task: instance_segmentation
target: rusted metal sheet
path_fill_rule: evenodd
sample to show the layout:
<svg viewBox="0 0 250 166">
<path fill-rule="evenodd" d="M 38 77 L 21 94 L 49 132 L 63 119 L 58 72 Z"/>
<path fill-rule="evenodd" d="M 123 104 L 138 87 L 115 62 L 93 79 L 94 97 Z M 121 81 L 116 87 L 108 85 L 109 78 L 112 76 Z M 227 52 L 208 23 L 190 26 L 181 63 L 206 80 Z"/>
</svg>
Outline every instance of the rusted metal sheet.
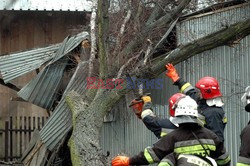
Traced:
<svg viewBox="0 0 250 166">
<path fill-rule="evenodd" d="M 1 0 L 0 6 L 0 10 L 19 10 L 42 11 L 86 11 L 91 12 L 92 2 L 88 0 Z"/>
<path fill-rule="evenodd" d="M 78 65 L 78 66 L 67 87 L 61 100 L 57 106 L 56 107 L 51 117 L 50 117 L 45 125 L 40 132 L 42 140 L 45 144 L 46 146 L 49 150 L 53 150 L 56 146 L 65 136 L 72 127 L 72 115 L 64 99 L 67 92 L 71 91 L 75 91 L 81 95 L 83 94 L 86 88 L 86 80 L 87 76 L 86 69 L 88 67 L 88 63 L 87 62 L 83 62 Z"/>
</svg>

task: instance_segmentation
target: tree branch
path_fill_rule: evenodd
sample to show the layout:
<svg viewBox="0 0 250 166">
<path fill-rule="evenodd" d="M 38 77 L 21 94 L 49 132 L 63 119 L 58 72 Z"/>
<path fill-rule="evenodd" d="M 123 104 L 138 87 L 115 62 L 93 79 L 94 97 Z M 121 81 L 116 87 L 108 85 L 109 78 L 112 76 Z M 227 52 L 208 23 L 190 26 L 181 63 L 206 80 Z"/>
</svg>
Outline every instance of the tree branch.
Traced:
<svg viewBox="0 0 250 166">
<path fill-rule="evenodd" d="M 141 46 L 144 42 L 147 36 L 155 27 L 160 28 L 169 26 L 170 23 L 174 20 L 178 18 L 182 12 L 181 11 L 188 5 L 191 0 L 184 0 L 169 14 L 167 14 L 162 17 L 156 21 L 149 24 L 137 35 L 136 35 L 134 39 L 129 42 L 125 48 L 121 51 L 120 55 L 121 55 L 125 56 L 134 51 L 134 49 L 135 49 Z"/>
<path fill-rule="evenodd" d="M 143 6 L 141 1 L 139 1 L 138 4 L 138 6 L 134 21 L 134 30 L 137 31 L 139 30 L 140 24 L 140 17 L 143 11 Z"/>
<path fill-rule="evenodd" d="M 105 0 L 98 0 L 98 49 L 99 47 L 98 52 L 99 61 L 100 69 L 99 67 L 100 78 L 104 79 L 106 78 L 108 73 L 107 62 L 107 54 L 105 44 L 105 34 L 104 15 L 105 17 L 106 13 L 104 13 L 109 11 L 102 9 L 105 7 L 105 3 L 107 3 L 107 1 Z"/>
<path fill-rule="evenodd" d="M 157 2 L 155 5 L 154 9 L 146 23 L 146 25 L 148 25 L 157 20 L 157 18 L 162 17 L 160 16 L 164 15 L 164 12 L 161 7 L 159 3 Z"/>
<path fill-rule="evenodd" d="M 180 47 L 168 54 L 164 54 L 159 58 L 153 62 L 154 65 L 148 69 L 140 69 L 142 70 L 138 73 L 141 73 L 140 77 L 144 77 L 146 76 L 150 78 L 153 78 L 165 71 L 165 64 L 170 63 L 177 64 L 183 61 L 188 59 L 193 56 L 202 52 L 221 46 L 228 45 L 228 43 L 233 43 L 231 42 L 240 39 L 238 38 L 243 38 L 246 36 L 250 35 L 250 19 L 247 19 L 247 20 L 234 24 L 227 28 L 216 32 L 199 39 Z"/>
<path fill-rule="evenodd" d="M 153 44 L 151 40 L 149 39 L 147 39 L 148 43 L 149 43 L 146 51 L 144 61 L 143 63 L 145 66 L 150 56 L 150 52 L 152 51 L 153 47 L 152 46 Z"/>
<path fill-rule="evenodd" d="M 131 58 L 122 66 L 118 72 L 116 79 L 122 78 L 121 77 L 123 72 L 125 68 L 127 68 L 130 64 L 138 59 L 139 59 L 142 54 L 142 50 L 139 54 Z"/>
<path fill-rule="evenodd" d="M 120 31 L 117 38 L 116 45 L 114 49 L 113 55 L 115 56 L 117 55 L 121 45 L 121 39 L 124 33 L 125 27 L 131 16 L 131 5 L 130 7 L 131 3 L 131 0 L 129 0 L 128 5 L 129 3 L 128 7 L 129 5 L 128 9 L 127 14 L 125 17 L 121 26 Z"/>
<path fill-rule="evenodd" d="M 91 34 L 90 32 L 91 38 L 91 49 L 89 61 L 89 70 L 88 77 L 91 77 L 93 70 L 93 65 L 96 53 L 97 48 L 96 41 L 96 34 L 95 36 L 96 30 L 96 14 L 97 4 L 97 0 L 93 0 L 91 17 L 90 24 L 90 28 Z"/>
</svg>

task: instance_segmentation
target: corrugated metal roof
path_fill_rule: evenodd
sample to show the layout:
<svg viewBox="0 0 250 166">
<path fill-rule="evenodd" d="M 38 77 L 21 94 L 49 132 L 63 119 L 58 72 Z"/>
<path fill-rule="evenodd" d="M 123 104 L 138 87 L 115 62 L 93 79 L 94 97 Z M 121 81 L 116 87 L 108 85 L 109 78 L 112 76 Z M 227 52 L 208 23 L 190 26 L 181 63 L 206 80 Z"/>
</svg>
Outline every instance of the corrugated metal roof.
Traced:
<svg viewBox="0 0 250 166">
<path fill-rule="evenodd" d="M 177 29 L 178 33 L 177 36 L 177 40 L 178 44 L 186 44 L 195 40 L 222 29 L 227 27 L 239 21 L 241 21 L 245 20 L 250 17 L 250 2 L 238 5 L 229 7 L 200 15 L 193 16 L 188 18 L 188 19 L 178 23 L 177 25 Z"/>
<path fill-rule="evenodd" d="M 69 36 L 66 38 L 64 40 L 62 44 L 58 50 L 57 50 L 56 54 L 53 58 L 53 59 L 50 63 L 50 64 L 56 61 L 62 57 L 67 54 L 79 45 L 83 40 L 88 39 L 89 39 L 89 35 L 88 32 L 82 32 L 78 34 L 73 36 Z"/>
<path fill-rule="evenodd" d="M 92 3 L 90 0 L 1 0 L 0 6 L 0 10 L 23 10 L 25 11 L 26 10 L 37 11 L 35 10 L 42 11 L 86 11 L 90 12 L 91 11 Z"/>
<path fill-rule="evenodd" d="M 78 65 L 78 66 L 67 87 L 61 100 L 55 109 L 51 117 L 50 117 L 45 125 L 40 132 L 42 140 L 48 148 L 49 150 L 53 150 L 60 141 L 64 138 L 67 133 L 72 127 L 72 116 L 71 112 L 66 103 L 64 98 L 66 93 L 72 90 L 77 92 L 78 94 L 82 95 L 84 92 L 86 88 L 86 80 L 87 74 L 85 73 L 88 66 L 88 62 L 83 62 Z"/>
<path fill-rule="evenodd" d="M 45 68 L 33 79 L 20 90 L 17 94 L 25 100 L 37 105 L 41 107 L 46 109 L 50 109 L 54 101 L 61 81 L 63 77 L 64 70 L 67 65 L 68 60 L 66 56 L 65 58 L 61 59 L 57 62 L 52 64 Z"/>
<path fill-rule="evenodd" d="M 5 83 L 7 83 L 14 79 L 18 77 L 34 70 L 38 68 L 43 64 L 47 62 L 52 59 L 55 55 L 56 49 L 57 51 L 60 45 L 61 44 L 57 44 L 46 47 L 33 49 L 31 50 L 14 53 L 8 54 L 9 55 L 0 56 L 0 70 Z"/>
<path fill-rule="evenodd" d="M 79 45 L 83 40 L 88 38 L 88 34 L 87 32 L 83 32 L 75 36 L 67 37 L 56 52 L 54 57 L 46 67 L 33 79 L 24 87 L 17 94 L 25 100 L 37 105 L 46 109 L 49 109 L 52 105 L 56 96 L 56 91 L 57 93 L 62 78 L 64 70 L 67 64 L 67 57 L 63 58 L 62 57 L 69 53 L 71 51 Z"/>
</svg>

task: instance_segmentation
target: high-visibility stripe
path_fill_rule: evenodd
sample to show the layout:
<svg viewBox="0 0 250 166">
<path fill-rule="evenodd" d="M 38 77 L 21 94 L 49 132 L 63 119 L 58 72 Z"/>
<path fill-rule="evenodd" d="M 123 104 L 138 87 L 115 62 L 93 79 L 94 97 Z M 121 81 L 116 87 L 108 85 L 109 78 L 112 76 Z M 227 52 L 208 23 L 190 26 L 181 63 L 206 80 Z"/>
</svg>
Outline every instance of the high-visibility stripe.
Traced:
<svg viewBox="0 0 250 166">
<path fill-rule="evenodd" d="M 163 137 L 167 135 L 167 133 L 163 132 L 161 132 L 160 137 Z"/>
<path fill-rule="evenodd" d="M 228 121 L 227 117 L 224 117 L 223 119 L 223 123 L 227 123 Z"/>
<path fill-rule="evenodd" d="M 144 153 L 144 155 L 149 164 L 155 163 L 154 162 L 154 161 L 150 154 L 149 153 L 147 149 L 148 148 L 145 148 Z"/>
<path fill-rule="evenodd" d="M 231 160 L 229 156 L 228 157 L 222 160 L 216 160 L 217 164 L 220 165 L 225 165 L 226 164 Z"/>
<path fill-rule="evenodd" d="M 196 140 L 194 140 L 180 141 L 175 143 L 175 148 L 184 147 L 196 145 L 200 145 L 200 142 L 202 143 L 203 144 L 215 145 L 214 140 L 210 139 L 198 139 L 201 141 L 199 142 L 198 140 L 194 139 Z"/>
<path fill-rule="evenodd" d="M 250 166 L 250 164 L 238 163 L 237 162 L 236 166 Z"/>
<path fill-rule="evenodd" d="M 145 147 L 144 154 L 144 155 L 146 159 L 149 163 L 150 164 L 152 164 L 156 162 L 160 162 L 160 160 L 152 149 L 151 147 L 147 147 L 146 149 Z"/>
<path fill-rule="evenodd" d="M 203 116 L 203 115 L 199 113 L 198 115 L 198 119 L 202 122 L 203 126 L 202 124 L 203 127 L 206 123 L 205 116 Z"/>
<path fill-rule="evenodd" d="M 170 160 L 166 158 L 168 156 L 164 157 L 161 161 L 158 166 L 174 166 L 174 165 Z"/>
<path fill-rule="evenodd" d="M 250 158 L 246 158 L 246 157 L 239 156 L 238 161 L 239 164 L 246 164 L 243 166 L 250 166 Z"/>
<path fill-rule="evenodd" d="M 227 152 L 222 155 L 218 157 L 218 160 L 224 160 L 229 157 L 229 154 Z"/>
<path fill-rule="evenodd" d="M 173 131 L 175 129 L 172 129 L 162 128 L 160 136 L 162 137 Z"/>
<path fill-rule="evenodd" d="M 204 154 L 204 155 L 206 154 L 204 149 L 202 148 L 204 147 L 207 151 L 209 155 L 210 151 L 214 151 L 216 150 L 216 146 L 213 145 L 203 144 L 203 147 L 200 145 L 191 145 L 184 147 L 179 147 L 174 149 L 174 152 L 181 154 Z"/>
<path fill-rule="evenodd" d="M 171 165 L 167 162 L 160 162 L 158 166 L 174 166 L 172 165 Z"/>
<path fill-rule="evenodd" d="M 192 85 L 188 82 L 186 83 L 181 87 L 180 92 L 185 94 L 184 91 L 186 92 L 186 90 L 188 87 L 192 87 Z"/>
</svg>

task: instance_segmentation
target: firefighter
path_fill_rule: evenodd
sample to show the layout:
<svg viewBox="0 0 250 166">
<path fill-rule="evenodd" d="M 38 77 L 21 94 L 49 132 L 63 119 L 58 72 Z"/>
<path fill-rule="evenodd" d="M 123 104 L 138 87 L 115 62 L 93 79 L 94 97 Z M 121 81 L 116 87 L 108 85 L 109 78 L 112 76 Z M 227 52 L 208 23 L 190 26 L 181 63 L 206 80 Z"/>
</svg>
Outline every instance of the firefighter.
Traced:
<svg viewBox="0 0 250 166">
<path fill-rule="evenodd" d="M 179 124 L 179 127 L 157 141 L 152 147 L 148 147 L 143 151 L 136 155 L 132 157 L 123 156 L 119 156 L 115 157 L 112 161 L 112 166 L 118 166 L 141 165 L 146 165 L 156 163 L 160 163 L 159 166 L 172 166 L 176 165 L 181 166 L 193 166 L 197 165 L 212 166 L 212 162 L 215 162 L 219 165 L 224 166 L 228 166 L 230 163 L 230 159 L 226 152 L 222 141 L 218 137 L 215 133 L 208 129 L 203 127 L 199 124 L 197 107 L 197 103 L 190 96 L 185 96 L 176 102 L 175 117 L 173 117 L 173 123 Z"/>
<path fill-rule="evenodd" d="M 174 115 L 174 109 L 173 107 L 175 103 L 177 100 L 185 95 L 181 93 L 176 93 L 170 97 L 168 101 L 169 103 L 169 112 L 170 118 L 160 118 L 155 115 L 152 110 L 152 106 L 151 97 L 146 95 L 141 97 L 141 100 L 136 99 L 132 100 L 131 104 L 130 105 L 133 109 L 138 118 L 141 119 L 147 128 L 154 133 L 157 138 L 160 138 L 166 135 L 170 132 L 178 127 L 178 124 L 173 124 L 171 121 Z"/>
<path fill-rule="evenodd" d="M 195 100 L 198 104 L 198 110 L 200 115 L 199 118 L 204 121 L 204 126 L 209 129 L 216 133 L 219 138 L 224 142 L 224 130 L 227 122 L 227 118 L 225 117 L 225 113 L 222 107 L 224 104 L 222 100 L 222 95 L 220 91 L 218 82 L 215 78 L 211 77 L 204 77 L 202 78 L 196 83 L 195 88 L 188 82 L 186 82 L 182 79 L 179 76 L 175 68 L 172 64 L 167 64 L 166 67 L 167 70 L 166 75 L 168 77 L 173 81 L 174 85 L 178 86 L 181 92 L 189 96 Z"/>
<path fill-rule="evenodd" d="M 247 126 L 243 129 L 240 136 L 241 140 L 241 144 L 239 154 L 237 165 L 238 166 L 250 166 L 250 143 L 249 139 L 250 135 L 250 121 L 249 121 Z M 245 91 L 245 93 L 242 97 L 241 99 L 242 101 L 245 105 L 245 110 L 246 112 L 250 112 L 250 86 L 248 86 Z"/>
</svg>

